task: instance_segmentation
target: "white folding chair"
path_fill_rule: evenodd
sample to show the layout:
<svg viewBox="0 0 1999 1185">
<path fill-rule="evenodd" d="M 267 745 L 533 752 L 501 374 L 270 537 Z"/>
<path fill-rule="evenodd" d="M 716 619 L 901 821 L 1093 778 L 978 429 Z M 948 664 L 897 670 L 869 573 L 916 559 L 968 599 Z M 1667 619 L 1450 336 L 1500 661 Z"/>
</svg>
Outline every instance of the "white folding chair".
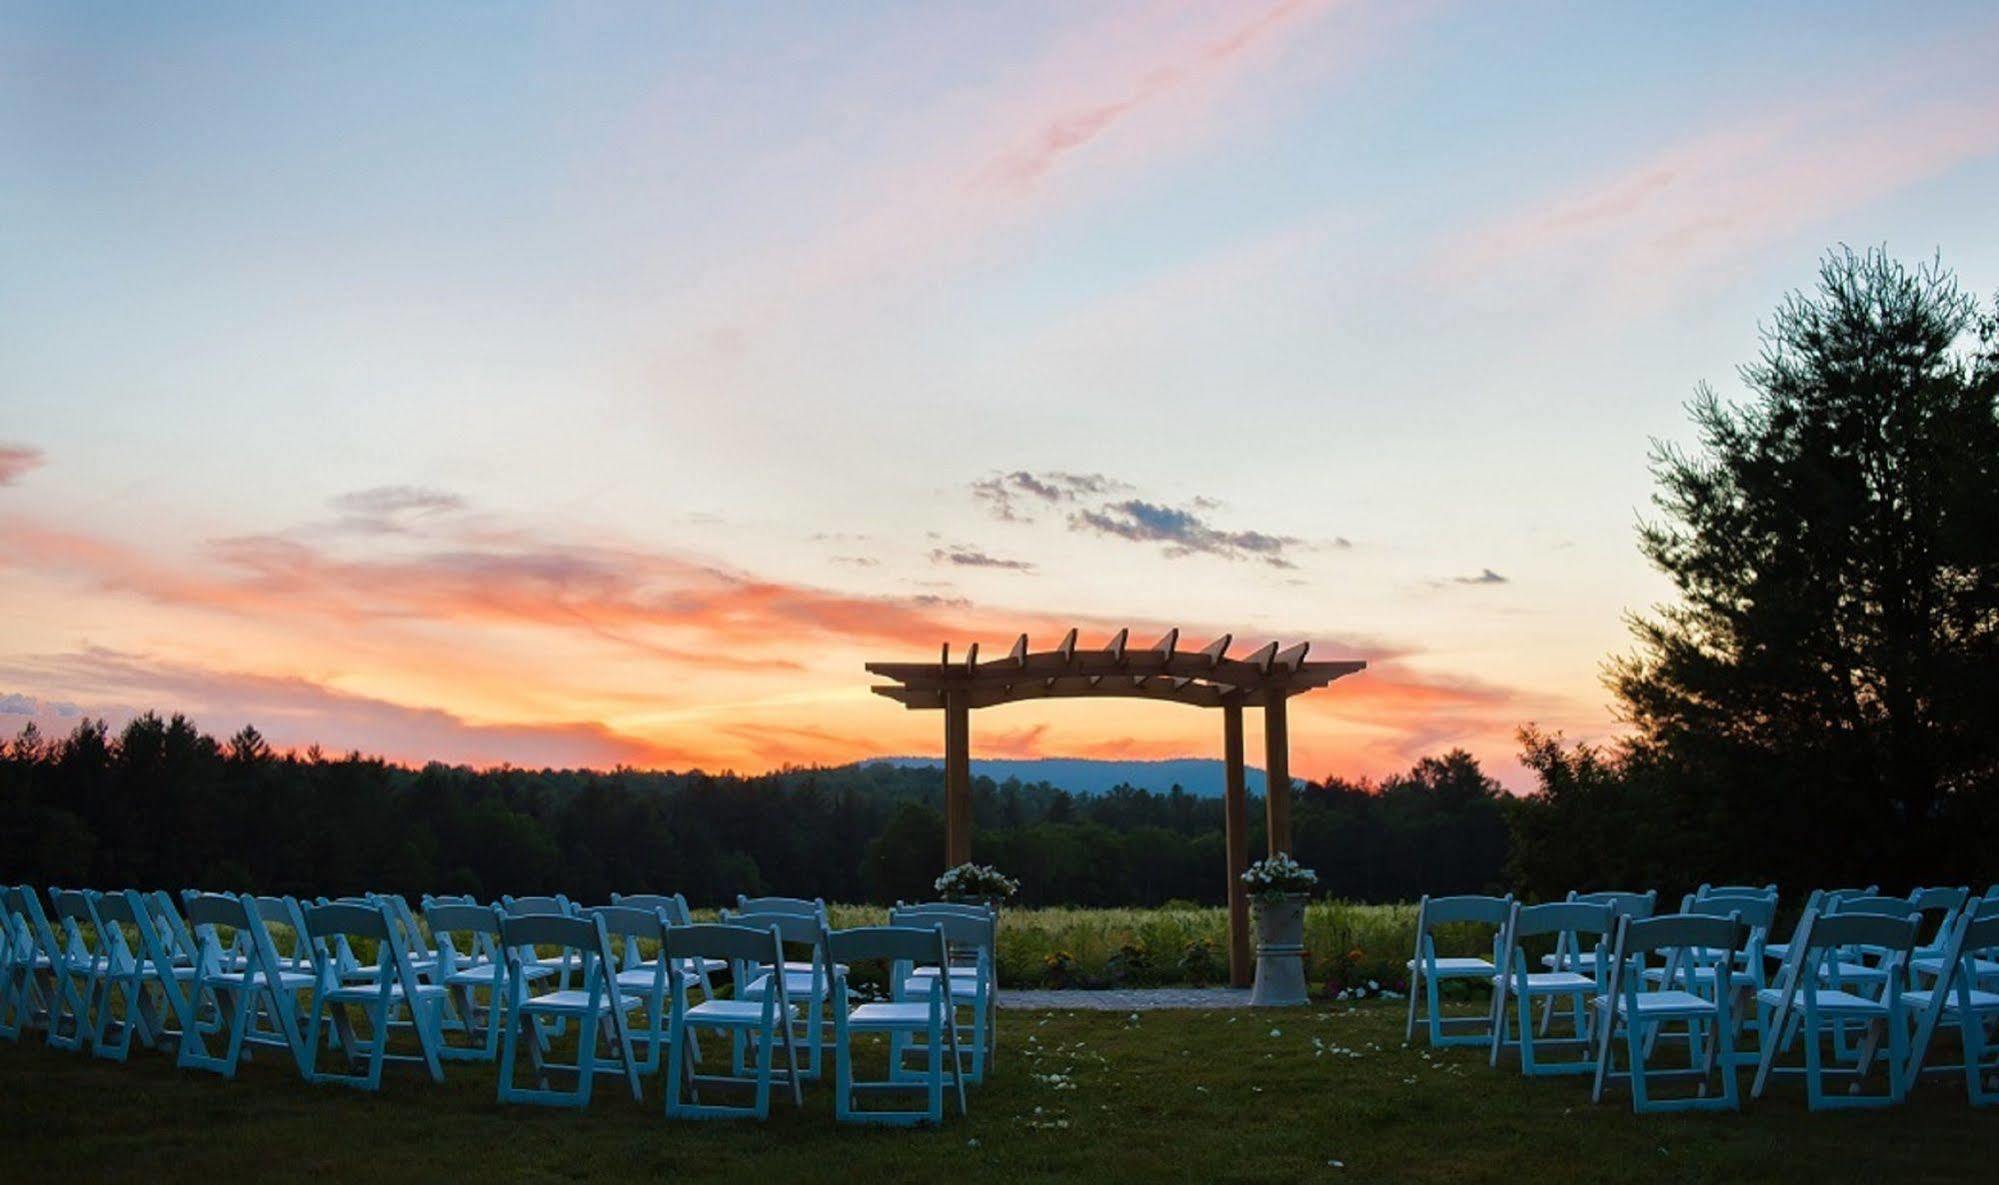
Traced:
<svg viewBox="0 0 1999 1185">
<path fill-rule="evenodd" d="M 508 963 L 501 951 L 503 915 L 496 907 L 426 898 L 424 913 L 439 957 L 435 981 L 443 986 L 454 1015 L 450 1018 L 470 1044 L 458 1045 L 451 1043 L 448 1030 L 438 1052 L 442 1060 L 491 1062 L 498 1056 L 503 1028 L 508 1011 Z M 522 965 L 522 980 L 526 991 L 556 975 L 555 969 L 537 962 Z M 546 1042 L 537 1029 L 537 1043 L 546 1053 Z"/>
<path fill-rule="evenodd" d="M 208 1070 L 233 1079 L 241 1060 L 257 1047 L 283 1049 L 302 1070 L 306 1062 L 303 1025 L 297 1009 L 297 994 L 312 989 L 313 975 L 286 969 L 250 895 L 198 894 L 187 900 L 187 922 L 201 943 L 192 984 L 194 1014 L 211 1007 L 219 1025 L 213 1034 L 198 1024 L 181 1035 L 176 1063 L 182 1067 Z M 242 968 L 235 970 L 219 933 L 226 926 L 241 940 Z M 209 1052 L 208 1038 L 226 1032 L 221 1055 Z"/>
<path fill-rule="evenodd" d="M 100 973 L 97 1018 L 91 1041 L 96 1056 L 119 1061 L 126 1061 L 134 1035 L 149 1049 L 177 1040 L 196 1023 L 185 987 L 196 975 L 192 962 L 177 962 L 172 946 L 162 937 L 149 900 L 134 890 L 91 895 L 90 902 L 98 933 L 108 939 L 107 962 Z M 139 943 L 135 950 L 124 936 L 129 929 Z M 114 1018 L 114 1000 L 120 1005 Z"/>
<path fill-rule="evenodd" d="M 1901 1076 L 1907 1037 L 1899 985 L 1907 980 L 1907 962 L 1917 938 L 1916 918 L 1866 913 L 1821 914 L 1808 910 L 1792 942 L 1796 957 L 1786 959 L 1779 984 L 1755 993 L 1763 1042 L 1751 1097 L 1761 1098 L 1772 1075 L 1798 1073 L 1806 1078 L 1808 1103 L 1812 1110 L 1892 1105 L 1901 1102 L 1906 1088 Z M 1842 988 L 1834 970 L 1853 948 L 1862 946 L 1880 952 L 1885 990 L 1870 996 Z M 1878 1060 L 1884 1037 L 1887 1043 L 1887 1089 L 1885 1094 L 1862 1094 L 1859 1090 Z M 1804 1066 L 1779 1066 L 1779 1055 L 1799 1040 L 1804 1043 Z M 1857 1050 L 1848 1053 L 1843 1039 L 1846 1025 L 1864 1026 L 1867 1036 Z M 1829 1094 L 1824 1087 L 1829 1076 L 1850 1080 L 1847 1094 Z"/>
<path fill-rule="evenodd" d="M 909 974 L 891 980 L 891 999 L 900 1002 L 926 998 L 933 983 L 949 971 L 949 996 L 955 1007 L 969 1009 L 971 1017 L 971 1041 L 968 1048 L 960 1044 L 969 1060 L 963 1071 L 966 1082 L 982 1083 L 997 1043 L 996 916 L 981 907 L 973 907 L 977 912 L 964 912 L 960 906 L 944 911 L 931 906 L 899 906 L 890 910 L 890 927 L 939 928 L 946 938 L 948 963 L 912 965 Z M 895 1038 L 897 1059 L 926 1051 L 909 1043 L 906 1035 Z"/>
<path fill-rule="evenodd" d="M 641 998 L 618 988 L 606 931 L 600 919 L 544 913 L 530 913 L 503 919 L 501 942 L 509 963 L 508 1016 L 504 1032 L 498 1100 L 580 1108 L 588 1105 L 596 1074 L 622 1073 L 635 1101 L 644 1098 L 625 1018 L 643 1006 Z M 537 996 L 526 995 L 527 968 L 539 961 L 535 953 L 538 946 L 556 946 L 572 961 L 581 986 L 565 987 Z M 538 1032 L 541 1025 L 574 1019 L 578 1025 L 578 1061 L 572 1065 L 551 1064 L 544 1056 Z M 536 1081 L 534 1088 L 515 1086 L 516 1064 L 524 1042 Z M 549 1086 L 551 1071 L 574 1075 L 576 1087 L 566 1091 Z M 608 1044 L 609 1062 L 600 1065 L 599 1041 Z"/>
<path fill-rule="evenodd" d="M 1610 967 L 1610 989 L 1593 1001 L 1598 1052 L 1592 1099 L 1601 1102 L 1611 1082 L 1628 1082 L 1635 1112 L 1737 1109 L 1739 1104 L 1731 1002 L 1735 994 L 1729 977 L 1748 930 L 1737 917 L 1672 914 L 1640 920 L 1620 919 Z M 1649 1068 L 1646 1057 L 1655 1031 L 1674 1023 L 1686 1025 L 1690 1064 L 1684 1071 Z M 1663 957 L 1666 973 L 1658 983 L 1679 983 L 1678 971 L 1701 956 L 1712 957 L 1714 991 L 1710 997 L 1680 988 L 1654 985 L 1643 973 L 1653 955 Z M 1692 1078 L 1698 1084 L 1695 1096 L 1666 1099 L 1653 1098 L 1650 1088 L 1655 1081 Z M 1614 1050 L 1621 1032 L 1627 1052 L 1627 1069 L 1617 1070 Z M 1718 1068 L 1722 1092 L 1718 1098 L 1706 1094 Z"/>
<path fill-rule="evenodd" d="M 434 1083 L 444 1081 L 440 1058 L 445 988 L 421 982 L 396 931 L 398 924 L 381 902 L 319 904 L 302 910 L 300 941 L 312 951 L 313 982 L 301 1073 L 312 1083 L 333 1083 L 378 1091 L 384 1066 L 389 1061 L 422 1063 Z M 335 938 L 351 950 L 356 940 L 372 943 L 377 955 L 367 975 L 345 975 L 335 951 Z M 418 1055 L 388 1053 L 388 1044 L 399 1013 L 406 1011 L 418 1046 Z M 320 1068 L 322 1027 L 330 1023 L 338 1038 L 337 1049 L 347 1060 L 346 1074 Z M 353 1022 L 356 1013 L 369 1024 L 365 1045 Z"/>
<path fill-rule="evenodd" d="M 834 974 L 832 1000 L 835 1054 L 835 1113 L 837 1122 L 887 1125 L 942 1124 L 945 1081 L 948 1077 L 956 1093 L 960 1114 L 966 1114 L 964 1059 L 958 1043 L 957 1008 L 946 923 L 974 919 L 934 917 L 931 929 L 912 926 L 862 927 L 829 933 L 829 956 L 843 964 L 875 959 L 887 964 L 891 983 L 923 985 L 920 994 L 904 992 L 893 1002 L 850 1005 L 846 971 Z M 889 1035 L 891 1048 L 886 1078 L 864 1081 L 855 1075 L 852 1038 L 860 1033 Z M 921 1092 L 927 1105 L 920 1109 L 867 1108 L 860 1104 L 865 1098 Z M 922 1049 L 927 1063 L 919 1077 L 906 1067 L 902 1052 L 906 1048 Z M 907 974 L 916 964 L 934 959 L 938 974 L 918 981 Z"/>
<path fill-rule="evenodd" d="M 1489 984 L 1497 969 L 1503 930 L 1511 914 L 1513 896 L 1499 897 L 1472 895 L 1422 898 L 1418 909 L 1414 951 L 1409 961 L 1408 1012 L 1405 1041 L 1414 1041 L 1420 1001 L 1427 1005 L 1428 1039 L 1432 1047 L 1488 1044 L 1495 1019 L 1490 1004 L 1485 1017 L 1445 1017 L 1442 1013 L 1441 984 L 1451 980 L 1468 980 Z M 1469 956 L 1438 956 L 1434 929 L 1446 925 L 1475 925 L 1492 929 L 1492 959 Z"/>
<path fill-rule="evenodd" d="M 726 924 L 777 932 L 786 948 L 805 947 L 809 956 L 804 960 L 787 959 L 779 964 L 742 969 L 749 977 L 735 979 L 735 997 L 745 1001 L 760 1001 L 781 980 L 788 1001 L 800 1011 L 794 1022 L 794 1044 L 801 1045 L 806 1055 L 805 1078 L 817 1081 L 823 1070 L 823 1056 L 832 1038 L 828 1014 L 831 991 L 831 980 L 836 968 L 826 953 L 827 928 L 823 917 L 800 913 L 738 914 L 725 910 L 721 920 Z M 739 1074 L 745 1071 L 743 1042 L 732 1042 L 733 1069 Z"/>
<path fill-rule="evenodd" d="M 787 994 L 787 976 L 777 975 L 758 999 L 706 999 L 692 1006 L 686 1000 L 684 966 L 694 960 L 720 959 L 730 964 L 736 984 L 747 983 L 758 966 L 779 966 L 784 961 L 783 940 L 775 924 L 761 929 L 737 925 L 698 924 L 668 928 L 663 942 L 670 976 L 680 981 L 670 985 L 671 1010 L 668 1050 L 673 1066 L 666 1080 L 665 1114 L 670 1118 L 768 1118 L 771 1090 L 781 1074 L 796 1104 L 802 1106 L 801 1076 L 792 1027 L 798 1015 Z M 729 1034 L 732 1050 L 730 1073 L 700 1073 L 696 1060 L 702 1030 Z M 748 1106 L 705 1102 L 703 1091 L 750 1092 L 752 1100 Z M 746 1044 L 757 1049 L 757 1065 L 746 1071 L 740 1051 Z M 781 1072 L 776 1064 L 780 1046 L 787 1062 Z"/>
<path fill-rule="evenodd" d="M 601 922 L 610 940 L 611 970 L 620 993 L 640 998 L 644 1025 L 629 1030 L 634 1046 L 643 1045 L 644 1054 L 638 1065 L 641 1074 L 652 1074 L 660 1068 L 663 1049 L 669 1040 L 669 1006 L 666 998 L 672 982 L 663 953 L 665 933 L 668 927 L 664 913 L 627 906 L 597 906 L 584 911 Z M 651 961 L 644 958 L 644 943 L 651 943 L 659 953 Z"/>
<path fill-rule="evenodd" d="M 1942 963 L 1931 987 L 1901 992 L 1901 999 L 1908 1015 L 1916 1019 L 1916 1030 L 1903 1071 L 1904 1089 L 1912 1089 L 1921 1073 L 1963 1072 L 1969 1102 L 1979 1107 L 1999 1102 L 1999 1088 L 1986 1085 L 1989 1079 L 1999 1079 L 1999 1056 L 1987 1060 L 1988 1049 L 1999 1055 L 1999 1046 L 1992 1045 L 1988 1031 L 1999 1018 L 1999 991 L 1980 986 L 1999 977 L 1999 908 L 1986 912 L 1967 910 L 1961 913 L 1946 947 Z M 1957 1065 L 1926 1065 L 1927 1055 L 1939 1027 L 1955 1027 L 1960 1035 L 1963 1056 Z"/>
<path fill-rule="evenodd" d="M 1588 1073 L 1595 1069 L 1587 1000 L 1602 993 L 1608 985 L 1606 948 L 1618 915 L 1612 905 L 1569 901 L 1529 906 L 1513 903 L 1502 938 L 1498 968 L 1491 981 L 1495 991 L 1489 1063 L 1497 1068 L 1505 1049 L 1517 1051 L 1522 1073 L 1529 1076 Z M 1550 1005 L 1560 999 L 1572 1003 L 1573 1035 L 1563 1038 L 1537 1037 L 1531 1012 L 1537 997 Z M 1580 965 L 1571 955 L 1567 967 L 1536 972 L 1526 944 L 1531 939 L 1551 939 L 1557 950 L 1590 951 L 1590 964 Z M 1536 1045 L 1574 1052 L 1569 1060 L 1543 1061 Z M 1518 1012 L 1518 1037 L 1509 1036 L 1507 1004 L 1510 997 Z"/>
</svg>

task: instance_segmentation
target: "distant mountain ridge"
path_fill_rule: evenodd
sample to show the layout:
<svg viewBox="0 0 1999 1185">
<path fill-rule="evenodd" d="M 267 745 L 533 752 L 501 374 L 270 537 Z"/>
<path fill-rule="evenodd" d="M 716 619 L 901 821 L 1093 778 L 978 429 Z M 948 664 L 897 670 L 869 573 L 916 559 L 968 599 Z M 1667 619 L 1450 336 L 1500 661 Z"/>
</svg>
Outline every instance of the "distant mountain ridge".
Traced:
<svg viewBox="0 0 1999 1185">
<path fill-rule="evenodd" d="M 1050 757 L 1033 759 L 972 759 L 971 766 L 974 777 L 988 777 L 1000 783 L 1012 776 L 1024 783 L 1045 782 L 1073 793 L 1101 794 L 1123 784 L 1163 794 L 1177 784 L 1190 794 L 1218 799 L 1225 792 L 1225 764 L 1218 759 L 1184 758 L 1153 760 L 1116 760 Z M 859 763 L 883 762 L 901 767 L 942 766 L 941 757 L 884 756 Z M 1250 793 L 1262 794 L 1266 783 L 1263 769 L 1248 766 L 1244 776 Z"/>
</svg>

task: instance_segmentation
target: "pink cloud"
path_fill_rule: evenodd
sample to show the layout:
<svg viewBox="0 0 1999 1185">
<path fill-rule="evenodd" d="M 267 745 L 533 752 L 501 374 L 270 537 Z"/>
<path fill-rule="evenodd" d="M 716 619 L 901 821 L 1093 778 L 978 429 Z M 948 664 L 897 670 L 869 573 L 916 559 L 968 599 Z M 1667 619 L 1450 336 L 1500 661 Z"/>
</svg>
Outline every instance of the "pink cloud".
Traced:
<svg viewBox="0 0 1999 1185">
<path fill-rule="evenodd" d="M 1642 301 L 1672 294 L 1696 276 L 1718 274 L 1744 255 L 1999 150 L 1999 89 L 1988 70 L 1956 85 L 1946 61 L 1934 76 L 1905 63 L 1884 72 L 1887 81 L 1794 98 L 1762 114 L 1689 136 L 1621 167 L 1499 217 L 1448 243 L 1435 260 L 1435 271 L 1452 281 L 1514 282 L 1523 270 L 1551 272 L 1596 288 L 1620 289 Z M 1987 55 L 1999 51 L 1989 33 L 1969 39 Z M 1946 56 L 1962 64 L 1965 46 Z"/>
<path fill-rule="evenodd" d="M 22 476 L 45 464 L 45 456 L 39 448 L 26 445 L 0 443 L 0 487 L 16 484 Z"/>
</svg>

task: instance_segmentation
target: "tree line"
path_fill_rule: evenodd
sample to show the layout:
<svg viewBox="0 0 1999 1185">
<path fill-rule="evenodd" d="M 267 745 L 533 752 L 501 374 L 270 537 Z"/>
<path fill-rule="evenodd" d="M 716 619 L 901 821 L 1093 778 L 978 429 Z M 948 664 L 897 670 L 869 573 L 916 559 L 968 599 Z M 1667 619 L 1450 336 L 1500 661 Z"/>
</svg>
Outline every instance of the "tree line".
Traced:
<svg viewBox="0 0 1999 1185">
<path fill-rule="evenodd" d="M 87 719 L 65 738 L 45 739 L 30 726 L 0 752 L 0 875 L 10 883 L 227 889 L 312 895 L 373 890 L 498 895 L 560 892 L 598 902 L 617 892 L 680 891 L 697 904 L 727 903 L 740 891 L 884 902 L 930 897 L 944 847 L 941 770 L 884 763 L 783 770 L 763 775 L 402 766 L 361 755 L 277 754 L 249 727 L 223 742 L 182 717 L 144 714 L 116 732 Z M 1072 794 L 1051 784 L 974 779 L 974 856 L 1020 878 L 1024 904 L 1155 905 L 1174 899 L 1215 904 L 1226 898 L 1222 802 L 1173 789 L 1165 794 L 1124 786 L 1102 794 Z M 1327 892 L 1360 900 L 1402 900 L 1425 891 L 1481 891 L 1501 883 L 1508 853 L 1502 791 L 1467 754 L 1458 751 L 1376 784 L 1331 781 L 1299 788 L 1292 821 L 1300 857 L 1319 869 Z M 1264 845 L 1260 799 L 1252 803 L 1251 852 Z"/>
</svg>

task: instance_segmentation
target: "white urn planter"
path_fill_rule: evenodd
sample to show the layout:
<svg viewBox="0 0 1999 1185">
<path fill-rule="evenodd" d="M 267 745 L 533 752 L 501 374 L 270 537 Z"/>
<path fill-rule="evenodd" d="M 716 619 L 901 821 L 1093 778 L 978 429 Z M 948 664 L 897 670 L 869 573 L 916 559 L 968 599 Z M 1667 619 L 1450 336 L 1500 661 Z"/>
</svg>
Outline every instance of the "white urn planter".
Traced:
<svg viewBox="0 0 1999 1185">
<path fill-rule="evenodd" d="M 1305 976 L 1303 930 L 1307 894 L 1284 894 L 1274 899 L 1258 897 L 1253 906 L 1258 948 L 1254 985 L 1250 1004 L 1255 1007 L 1278 1007 L 1308 1004 L 1308 990 Z"/>
</svg>

